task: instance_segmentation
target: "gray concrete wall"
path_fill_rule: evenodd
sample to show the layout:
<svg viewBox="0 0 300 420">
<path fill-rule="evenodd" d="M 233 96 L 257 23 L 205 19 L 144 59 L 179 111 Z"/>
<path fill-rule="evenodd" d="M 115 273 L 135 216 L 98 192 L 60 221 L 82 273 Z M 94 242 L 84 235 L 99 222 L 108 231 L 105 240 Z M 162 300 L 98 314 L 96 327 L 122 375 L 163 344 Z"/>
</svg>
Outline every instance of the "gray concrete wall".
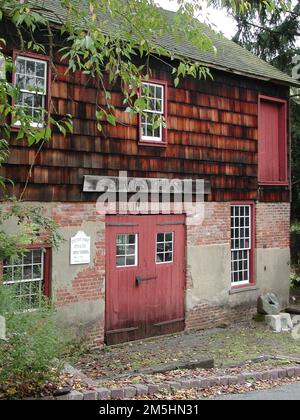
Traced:
<svg viewBox="0 0 300 420">
<path fill-rule="evenodd" d="M 251 304 L 255 305 L 259 295 L 267 291 L 272 291 L 277 294 L 281 302 L 282 308 L 285 308 L 289 300 L 289 288 L 290 256 L 289 249 L 279 249 L 275 248 L 261 249 L 257 249 L 255 255 L 256 283 L 247 290 L 247 287 L 238 291 L 232 291 L 230 271 L 230 244 L 224 244 L 222 245 L 210 245 L 188 246 L 187 251 L 187 261 L 189 277 L 189 282 L 186 297 L 186 308 L 187 312 L 192 310 L 199 305 L 208 304 L 212 306 L 227 306 L 232 308 Z"/>
</svg>

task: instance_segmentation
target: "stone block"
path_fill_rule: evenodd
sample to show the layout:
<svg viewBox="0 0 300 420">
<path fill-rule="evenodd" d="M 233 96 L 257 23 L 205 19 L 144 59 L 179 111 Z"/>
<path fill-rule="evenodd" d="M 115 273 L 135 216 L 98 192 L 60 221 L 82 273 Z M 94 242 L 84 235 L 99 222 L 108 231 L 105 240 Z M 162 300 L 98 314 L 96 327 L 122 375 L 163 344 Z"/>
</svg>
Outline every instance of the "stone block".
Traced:
<svg viewBox="0 0 300 420">
<path fill-rule="evenodd" d="M 83 399 L 86 400 L 97 400 L 97 392 L 92 390 L 86 390 L 88 391 L 83 391 Z"/>
<path fill-rule="evenodd" d="M 136 396 L 136 392 L 137 392 L 135 387 L 132 387 L 128 386 L 123 389 L 124 391 L 124 398 L 132 398 Z"/>
<path fill-rule="evenodd" d="M 293 324 L 291 318 L 291 314 L 281 313 L 277 315 L 267 315 L 265 316 L 265 320 L 266 324 L 270 326 L 274 331 L 279 333 L 280 332 L 287 331 L 293 328 Z"/>
<path fill-rule="evenodd" d="M 278 315 L 280 312 L 280 305 L 279 301 L 277 297 L 274 293 L 268 293 L 261 295 L 258 299 L 257 308 L 258 314 L 267 315 Z"/>
<path fill-rule="evenodd" d="M 148 386 L 140 384 L 134 385 L 135 389 L 136 387 L 137 396 L 141 396 L 149 394 L 148 393 Z"/>
<path fill-rule="evenodd" d="M 67 399 L 72 400 L 83 400 L 83 393 L 75 390 L 72 391 L 68 394 L 69 398 Z"/>
<path fill-rule="evenodd" d="M 116 389 L 111 389 L 111 398 L 114 399 L 120 399 L 124 398 L 124 389 L 122 388 L 114 388 Z"/>
<path fill-rule="evenodd" d="M 96 388 L 97 395 L 97 399 L 100 400 L 107 400 L 111 398 L 111 391 L 109 389 L 105 388 L 98 388 L 97 390 Z"/>
</svg>

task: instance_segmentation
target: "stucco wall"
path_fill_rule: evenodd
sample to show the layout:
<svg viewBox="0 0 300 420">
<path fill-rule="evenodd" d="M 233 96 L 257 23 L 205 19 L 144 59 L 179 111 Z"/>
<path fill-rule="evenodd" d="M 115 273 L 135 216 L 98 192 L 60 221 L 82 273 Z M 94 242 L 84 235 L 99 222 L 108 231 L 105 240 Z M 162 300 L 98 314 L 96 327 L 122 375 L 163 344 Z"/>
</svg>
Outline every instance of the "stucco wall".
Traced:
<svg viewBox="0 0 300 420">
<path fill-rule="evenodd" d="M 225 231 L 223 242 L 216 245 L 211 245 L 213 229 L 210 235 L 204 235 L 210 223 L 214 223 L 216 212 L 212 210 L 215 203 L 208 203 L 204 226 L 194 227 L 191 232 L 188 228 L 187 265 L 188 279 L 186 297 L 186 320 L 187 328 L 201 328 L 250 318 L 256 311 L 257 298 L 264 292 L 271 291 L 277 294 L 283 309 L 287 306 L 289 298 L 290 251 L 289 246 L 289 205 L 285 203 L 269 204 L 260 203 L 256 204 L 255 213 L 256 248 L 255 253 L 255 284 L 234 291 L 231 286 L 230 265 L 230 225 L 228 225 L 228 218 L 230 203 L 218 203 L 217 207 L 223 206 L 223 212 Z M 196 229 L 198 229 L 199 238 L 197 239 Z M 207 243 L 204 238 L 208 238 Z"/>
</svg>

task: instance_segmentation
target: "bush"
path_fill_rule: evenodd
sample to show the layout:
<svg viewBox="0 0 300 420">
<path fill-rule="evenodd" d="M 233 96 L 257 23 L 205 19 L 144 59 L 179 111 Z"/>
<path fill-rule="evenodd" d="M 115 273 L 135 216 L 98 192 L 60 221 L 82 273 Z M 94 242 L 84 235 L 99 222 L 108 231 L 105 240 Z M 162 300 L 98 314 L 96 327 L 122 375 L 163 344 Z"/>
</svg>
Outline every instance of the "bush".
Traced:
<svg viewBox="0 0 300 420">
<path fill-rule="evenodd" d="M 300 277 L 298 273 L 299 272 L 292 272 L 290 276 L 291 286 L 291 287 L 296 288 L 300 287 Z"/>
<path fill-rule="evenodd" d="M 7 341 L 0 340 L 0 383 L 22 383 L 23 386 L 25 382 L 36 383 L 41 383 L 48 380 L 53 380 L 53 375 L 59 372 L 58 358 L 61 350 L 61 341 L 58 336 L 56 331 L 53 308 L 46 301 L 42 303 L 41 308 L 37 310 L 23 310 L 18 306 L 14 297 L 14 292 L 11 287 L 0 285 L 0 314 L 6 317 L 6 333 Z"/>
</svg>

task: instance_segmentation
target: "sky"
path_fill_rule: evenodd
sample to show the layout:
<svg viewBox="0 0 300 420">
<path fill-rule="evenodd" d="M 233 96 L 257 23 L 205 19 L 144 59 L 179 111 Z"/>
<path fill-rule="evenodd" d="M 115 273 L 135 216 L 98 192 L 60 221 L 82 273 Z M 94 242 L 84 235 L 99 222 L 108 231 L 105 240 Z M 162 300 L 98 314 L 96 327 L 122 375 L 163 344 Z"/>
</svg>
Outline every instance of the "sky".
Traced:
<svg viewBox="0 0 300 420">
<path fill-rule="evenodd" d="M 208 22 L 213 25 L 228 38 L 232 38 L 236 32 L 236 26 L 234 20 L 228 16 L 224 10 L 218 10 L 211 8 L 207 8 L 204 4 L 202 15 L 200 20 Z M 175 11 L 178 7 L 176 0 L 157 0 L 160 5 L 165 9 Z"/>
</svg>

